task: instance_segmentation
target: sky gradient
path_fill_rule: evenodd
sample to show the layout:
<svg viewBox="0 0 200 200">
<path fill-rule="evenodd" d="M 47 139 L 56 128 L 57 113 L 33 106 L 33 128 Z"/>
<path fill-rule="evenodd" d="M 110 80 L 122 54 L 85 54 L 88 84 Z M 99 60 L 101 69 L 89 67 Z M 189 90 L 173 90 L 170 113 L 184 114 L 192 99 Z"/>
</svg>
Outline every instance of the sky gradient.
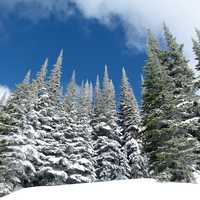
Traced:
<svg viewBox="0 0 200 200">
<path fill-rule="evenodd" d="M 22 19 L 13 13 L 12 15 L 8 16 L 4 20 L 4 26 L 6 26 L 6 33 L 1 32 L 0 47 L 0 85 L 6 85 L 13 90 L 16 84 L 21 82 L 26 72 L 31 69 L 34 78 L 35 75 L 47 56 L 49 59 L 49 70 L 51 70 L 52 66 L 55 62 L 57 56 L 62 48 L 64 49 L 64 60 L 62 74 L 62 82 L 64 89 L 74 68 L 76 71 L 78 84 L 83 80 L 89 79 L 95 84 L 96 75 L 98 74 L 102 77 L 105 63 L 107 64 L 111 78 L 112 78 L 116 88 L 116 93 L 119 97 L 119 84 L 121 73 L 121 68 L 125 66 L 132 86 L 133 86 L 137 99 L 140 100 L 140 79 L 145 58 L 145 53 L 141 52 L 139 53 L 137 49 L 132 48 L 131 51 L 126 46 L 124 29 L 120 25 L 114 29 L 109 29 L 101 24 L 96 20 L 86 20 L 79 14 L 71 16 L 68 20 L 62 21 L 58 20 L 54 15 L 35 24 L 26 19 Z"/>
</svg>

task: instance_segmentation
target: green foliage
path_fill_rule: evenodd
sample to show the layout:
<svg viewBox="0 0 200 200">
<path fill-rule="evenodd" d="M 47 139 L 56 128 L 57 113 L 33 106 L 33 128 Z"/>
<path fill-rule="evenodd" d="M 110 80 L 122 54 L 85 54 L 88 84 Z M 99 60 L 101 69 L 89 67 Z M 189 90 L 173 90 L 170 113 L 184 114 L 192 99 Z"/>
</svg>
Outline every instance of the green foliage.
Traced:
<svg viewBox="0 0 200 200">
<path fill-rule="evenodd" d="M 183 45 L 179 45 L 176 40 L 170 32 L 168 28 L 164 26 L 165 39 L 167 46 L 166 50 L 158 50 L 158 46 L 155 39 L 151 34 L 149 35 L 148 50 L 148 58 L 144 73 L 143 106 L 144 119 L 143 122 L 145 128 L 143 136 L 145 150 L 149 158 L 150 174 L 160 180 L 169 181 L 177 181 L 190 182 L 194 181 L 193 176 L 193 172 L 197 164 L 198 157 L 196 153 L 199 148 L 199 144 L 195 138 L 188 133 L 187 129 L 183 128 L 183 116 L 193 116 L 185 113 L 191 109 L 186 107 L 182 108 L 182 104 L 186 105 L 182 102 L 187 102 L 189 97 L 190 101 L 194 98 L 193 93 L 193 73 L 189 68 L 186 60 L 183 54 Z"/>
</svg>

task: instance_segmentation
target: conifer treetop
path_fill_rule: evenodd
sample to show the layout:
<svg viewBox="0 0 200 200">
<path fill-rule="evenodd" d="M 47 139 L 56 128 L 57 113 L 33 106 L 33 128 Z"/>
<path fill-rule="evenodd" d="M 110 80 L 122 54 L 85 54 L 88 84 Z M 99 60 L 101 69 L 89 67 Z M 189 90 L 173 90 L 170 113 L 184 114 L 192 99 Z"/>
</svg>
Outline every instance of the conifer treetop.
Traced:
<svg viewBox="0 0 200 200">
<path fill-rule="evenodd" d="M 62 66 L 63 58 L 63 54 L 64 52 L 62 48 L 58 57 L 55 65 Z"/>
<path fill-rule="evenodd" d="M 23 81 L 23 84 L 29 84 L 31 80 L 31 70 L 27 70 L 29 71 L 27 72 Z"/>
</svg>

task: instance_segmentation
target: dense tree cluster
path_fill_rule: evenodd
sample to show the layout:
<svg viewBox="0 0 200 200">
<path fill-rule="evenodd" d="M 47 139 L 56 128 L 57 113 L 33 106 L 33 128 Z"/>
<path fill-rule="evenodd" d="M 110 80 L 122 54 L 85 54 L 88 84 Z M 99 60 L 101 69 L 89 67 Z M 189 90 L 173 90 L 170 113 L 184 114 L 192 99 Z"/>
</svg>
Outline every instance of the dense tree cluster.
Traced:
<svg viewBox="0 0 200 200">
<path fill-rule="evenodd" d="M 123 69 L 122 88 L 122 93 L 120 111 L 119 115 L 115 99 L 115 90 L 112 81 L 109 77 L 107 66 L 105 70 L 102 87 L 98 77 L 94 91 L 92 83 L 86 80 L 79 86 L 76 82 L 75 72 L 73 72 L 72 77 L 66 89 L 66 95 L 62 95 L 61 82 L 61 77 L 63 54 L 62 50 L 49 76 L 47 76 L 48 63 L 48 59 L 46 59 L 35 79 L 31 81 L 31 72 L 29 71 L 22 82 L 13 93 L 5 106 L 2 106 L 0 116 L 0 195 L 2 196 L 21 187 L 81 183 L 110 180 L 142 177 L 147 175 L 145 156 L 142 151 L 142 142 L 136 138 L 140 131 L 141 121 L 136 101 L 129 84 L 124 70 Z M 126 117 L 130 109 L 131 113 Z"/>
<path fill-rule="evenodd" d="M 168 28 L 164 25 L 165 46 L 161 48 L 158 41 L 149 30 L 146 65 L 144 67 L 144 78 L 142 88 L 142 104 L 140 109 L 138 105 L 124 68 L 122 70 L 120 103 L 118 107 L 115 98 L 115 89 L 106 65 L 102 83 L 98 75 L 95 87 L 87 80 L 80 85 L 76 83 L 76 76 L 74 71 L 64 94 L 61 85 L 61 74 L 63 62 L 63 50 L 59 55 L 52 71 L 48 74 L 48 59 L 46 59 L 35 79 L 31 79 L 30 70 L 5 104 L 4 95 L 0 101 L 0 197 L 22 187 L 79 183 L 147 177 L 151 177 L 163 181 L 195 182 L 194 173 L 200 170 L 199 162 L 200 148 L 200 112 L 198 91 L 200 86 L 199 77 L 195 77 L 183 53 L 183 45 L 178 44 Z M 193 49 L 198 63 L 195 69 L 200 70 L 200 34 L 197 29 L 197 40 L 193 40 L 194 45 Z"/>
</svg>

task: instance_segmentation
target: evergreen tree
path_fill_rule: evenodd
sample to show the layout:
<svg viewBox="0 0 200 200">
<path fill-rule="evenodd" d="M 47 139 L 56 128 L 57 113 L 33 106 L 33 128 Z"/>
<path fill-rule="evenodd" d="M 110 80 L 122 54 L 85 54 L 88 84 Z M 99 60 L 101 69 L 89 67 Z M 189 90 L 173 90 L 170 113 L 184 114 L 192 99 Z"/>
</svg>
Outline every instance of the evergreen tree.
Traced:
<svg viewBox="0 0 200 200">
<path fill-rule="evenodd" d="M 129 162 L 129 163 L 131 170 L 131 177 L 134 178 L 144 177 L 147 176 L 147 164 L 145 158 L 146 157 L 142 155 L 141 149 L 142 151 L 141 141 L 138 139 L 139 135 L 138 135 L 140 131 L 141 119 L 136 101 L 135 97 L 131 88 L 124 68 L 123 67 L 122 72 L 121 90 L 120 111 L 120 122 L 122 129 L 123 146 L 124 152 Z"/>
<path fill-rule="evenodd" d="M 97 77 L 96 93 L 95 112 L 93 122 L 92 124 L 93 128 L 93 137 L 95 154 L 96 166 L 95 165 L 96 171 L 97 179 L 101 181 L 110 180 L 121 179 L 125 179 L 130 176 L 130 169 L 128 163 L 128 161 L 122 151 L 121 141 L 120 138 L 121 134 L 120 129 L 117 123 L 118 119 L 117 118 L 115 100 L 115 93 L 114 88 L 112 82 L 109 78 L 108 74 L 107 67 L 105 67 L 103 87 L 103 95 L 101 92 L 99 83 L 99 79 Z"/>
<path fill-rule="evenodd" d="M 163 53 L 162 61 L 168 70 L 168 74 L 171 78 L 174 83 L 174 87 L 173 92 L 174 97 L 173 101 L 176 107 L 175 111 L 173 112 L 174 116 L 179 122 L 179 127 L 186 130 L 190 134 L 191 134 L 199 139 L 199 136 L 197 123 L 199 116 L 199 98 L 196 94 L 196 90 L 198 89 L 198 76 L 195 80 L 194 75 L 183 54 L 183 45 L 179 45 L 176 40 L 170 32 L 168 28 L 165 25 L 165 36 L 167 43 L 167 51 Z M 197 30 L 197 36 L 199 33 Z"/>
<path fill-rule="evenodd" d="M 146 64 L 144 68 L 144 72 L 143 91 L 143 103 L 142 108 L 144 116 L 145 115 L 150 114 L 153 109 L 155 108 L 159 108 L 162 104 L 161 99 L 160 101 L 163 84 L 162 82 L 163 80 L 159 78 L 162 76 L 162 72 L 160 66 L 160 62 L 158 56 L 160 51 L 158 42 L 157 41 L 154 36 L 150 31 L 149 34 L 147 52 L 147 60 Z"/>
<path fill-rule="evenodd" d="M 177 44 L 171 44 L 172 41 L 175 42 L 174 38 L 167 33 L 167 37 L 168 47 L 170 52 L 161 52 L 157 51 L 157 45 L 155 45 L 156 40 L 152 40 L 152 34 L 149 38 L 148 55 L 147 65 L 145 66 L 144 77 L 143 110 L 144 114 L 144 124 L 145 128 L 144 133 L 145 149 L 149 158 L 150 170 L 151 175 L 156 177 L 161 180 L 176 181 L 182 181 L 189 182 L 193 181 L 193 171 L 197 161 L 197 157 L 196 153 L 198 142 L 183 128 L 178 106 L 181 106 L 177 104 L 181 93 L 183 98 L 185 93 L 191 91 L 182 84 L 183 88 L 177 83 L 179 82 L 174 79 L 181 76 L 178 74 L 170 73 L 177 68 L 180 68 L 179 64 L 183 64 L 186 70 L 185 60 L 178 50 Z M 188 70 L 189 75 L 184 71 L 186 77 L 188 77 L 188 83 L 190 79 L 189 77 L 190 71 Z M 172 59 L 177 60 L 177 63 L 173 65 Z M 173 56 L 170 58 L 166 57 L 168 56 Z M 152 108 L 150 110 L 148 105 Z M 179 53 L 181 56 L 178 58 Z M 181 73 L 181 71 L 175 73 Z"/>
<path fill-rule="evenodd" d="M 48 86 L 48 88 L 51 100 L 54 102 L 58 102 L 60 99 L 60 92 L 61 88 L 60 84 L 61 78 L 61 72 L 63 57 L 63 50 L 61 50 L 60 54 L 57 59 L 56 64 L 55 64 L 50 76 Z"/>
<path fill-rule="evenodd" d="M 64 134 L 62 131 L 65 120 L 65 115 L 61 103 L 60 91 L 61 89 L 60 84 L 62 63 L 63 51 L 61 51 L 60 55 L 59 55 L 52 71 L 49 79 L 47 83 L 45 81 L 48 62 L 47 61 L 43 64 L 35 82 L 37 90 L 37 99 L 34 105 L 34 111 L 33 109 L 30 115 L 31 117 L 30 121 L 32 122 L 35 133 L 35 139 L 38 152 L 42 163 L 39 166 L 39 163 L 34 163 L 37 167 L 37 173 L 33 181 L 33 185 L 51 185 L 62 184 L 67 183 L 68 175 L 66 171 L 68 164 L 68 159 L 65 154 L 66 148 Z"/>
<path fill-rule="evenodd" d="M 74 183 L 93 182 L 95 179 L 95 173 L 93 155 L 93 149 L 91 139 L 90 115 L 90 111 L 87 109 L 90 109 L 90 104 L 88 103 L 89 97 L 89 85 L 86 81 L 85 87 L 84 85 L 81 92 L 81 96 L 78 96 L 76 92 L 76 86 L 75 73 L 73 73 L 71 81 L 68 87 L 68 94 L 66 103 L 68 104 L 64 106 L 66 109 L 66 118 L 65 125 L 63 130 L 67 145 L 66 153 L 69 160 L 69 164 L 67 169 L 68 177 L 67 183 Z M 70 104 L 70 109 L 67 108 Z"/>
<path fill-rule="evenodd" d="M 29 185 L 31 179 L 35 174 L 35 168 L 29 160 L 34 157 L 34 149 L 31 148 L 32 140 L 29 133 L 26 130 L 28 125 L 27 122 L 27 116 L 26 114 L 30 107 L 30 98 L 31 94 L 30 85 L 30 72 L 28 72 L 23 82 L 19 85 L 18 85 L 16 90 L 9 99 L 7 104 L 1 112 L 0 121 L 0 186 L 1 184 L 0 192 L 0 196 L 7 194 L 19 187 L 25 187 Z"/>
</svg>

